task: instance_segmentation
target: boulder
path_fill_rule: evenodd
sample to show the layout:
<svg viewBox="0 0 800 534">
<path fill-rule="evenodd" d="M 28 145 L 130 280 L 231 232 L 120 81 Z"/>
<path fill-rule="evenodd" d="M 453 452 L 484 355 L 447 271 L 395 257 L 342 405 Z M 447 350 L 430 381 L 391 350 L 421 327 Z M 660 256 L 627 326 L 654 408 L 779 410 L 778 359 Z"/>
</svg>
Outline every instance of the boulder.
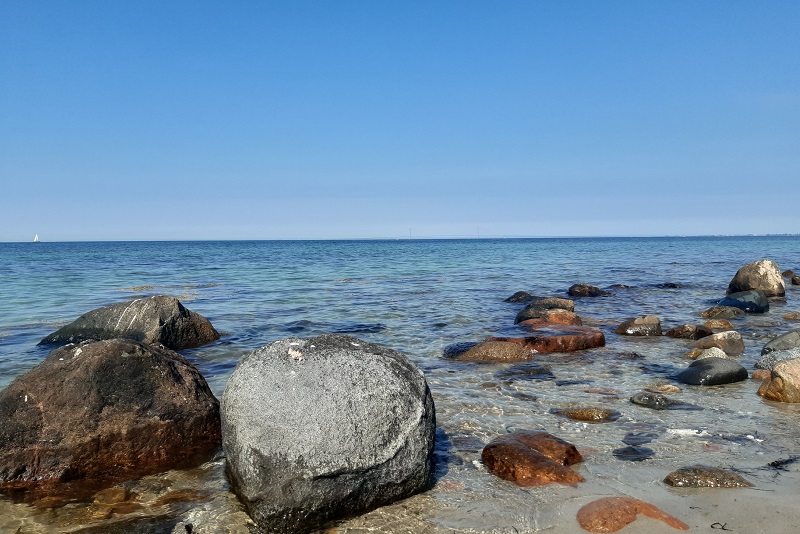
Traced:
<svg viewBox="0 0 800 534">
<path fill-rule="evenodd" d="M 516 343 L 540 353 L 563 352 L 569 352 L 605 346 L 605 339 L 603 334 L 599 329 L 579 326 L 554 325 L 535 330 L 535 335 L 520 338 L 512 337 L 491 337 L 486 341 L 498 341 Z"/>
<path fill-rule="evenodd" d="M 538 298 L 530 303 L 516 315 L 515 324 L 528 319 L 533 319 L 540 318 L 541 312 L 548 310 L 565 310 L 569 312 L 574 312 L 574 302 L 573 300 L 556 297 L 547 297 L 543 298 Z"/>
<path fill-rule="evenodd" d="M 729 306 L 714 306 L 700 313 L 701 317 L 711 319 L 726 319 L 724 320 L 733 319 L 744 314 L 743 310 L 737 307 Z"/>
<path fill-rule="evenodd" d="M 362 512 L 407 497 L 428 487 L 432 479 L 435 424 L 434 402 L 422 372 L 400 352 L 346 335 L 325 335 L 309 339 L 292 338 L 280 340 L 245 355 L 229 378 L 221 406 L 223 445 L 227 458 L 227 472 L 233 489 L 257 525 L 271 532 L 306 532 L 323 527 L 328 521 Z"/>
<path fill-rule="evenodd" d="M 630 336 L 661 336 L 662 332 L 659 317 L 649 315 L 641 317 L 629 319 L 620 324 L 615 331 L 616 334 Z"/>
<path fill-rule="evenodd" d="M 762 291 L 768 297 L 785 296 L 785 288 L 781 272 L 776 263 L 770 260 L 760 260 L 743 266 L 739 269 L 728 285 L 727 293 L 730 294 L 754 290 Z"/>
<path fill-rule="evenodd" d="M 773 351 L 794 349 L 795 348 L 800 348 L 800 329 L 796 329 L 785 333 L 769 341 L 762 349 L 761 354 L 763 355 Z"/>
<path fill-rule="evenodd" d="M 742 335 L 735 331 L 725 331 L 698 339 L 690 345 L 695 348 L 706 349 L 716 347 L 722 350 L 728 355 L 735 356 L 742 354 L 745 348 Z"/>
<path fill-rule="evenodd" d="M 571 325 L 581 326 L 582 322 L 581 318 L 573 312 L 562 309 L 550 309 L 546 310 L 526 310 L 527 319 L 515 321 L 522 326 L 533 326 L 540 325 L 544 323 Z"/>
<path fill-rule="evenodd" d="M 733 326 L 728 320 L 724 319 L 710 319 L 704 323 L 704 327 L 711 330 L 714 334 L 723 331 L 733 330 Z"/>
<path fill-rule="evenodd" d="M 585 478 L 566 466 L 581 462 L 582 458 L 575 446 L 550 434 L 540 431 L 518 430 L 512 433 L 495 438 L 483 449 L 481 458 L 488 471 L 502 479 L 511 481 L 521 486 L 539 486 L 555 482 L 574 486 Z"/>
<path fill-rule="evenodd" d="M 779 361 L 800 358 L 800 348 L 793 348 L 791 349 L 771 351 L 763 354 L 758 358 L 754 365 L 755 368 L 760 369 L 772 370 Z"/>
<path fill-rule="evenodd" d="M 679 381 L 687 384 L 709 386 L 725 384 L 746 380 L 749 376 L 747 370 L 737 363 L 728 359 L 711 357 L 695 361 L 686 369 L 676 376 Z"/>
<path fill-rule="evenodd" d="M 123 338 L 146 343 L 159 343 L 173 350 L 197 347 L 211 342 L 221 337 L 206 318 L 185 308 L 177 298 L 169 296 L 152 296 L 112 305 L 90 311 L 77 319 L 41 340 L 39 344 L 59 344 L 74 343 L 86 340 L 100 340 L 118 338 Z"/>
<path fill-rule="evenodd" d="M 612 296 L 613 293 L 599 289 L 600 288 L 584 283 L 572 285 L 568 290 L 568 295 L 575 297 L 601 297 Z"/>
<path fill-rule="evenodd" d="M 734 357 L 727 354 L 721 349 L 717 347 L 712 347 L 704 349 L 695 349 L 686 356 L 688 356 L 696 360 L 701 360 L 706 358 L 715 357 L 729 359 L 734 359 Z M 695 354 L 694 351 L 700 351 Z"/>
<path fill-rule="evenodd" d="M 712 329 L 706 326 L 694 325 L 687 325 L 689 324 L 669 329 L 665 334 L 666 336 L 674 338 L 696 340 L 713 334 L 714 333 Z"/>
<path fill-rule="evenodd" d="M 763 382 L 758 390 L 758 394 L 766 399 L 774 401 L 792 403 L 800 402 L 800 359 L 795 359 L 780 360 L 774 365 L 770 379 Z"/>
<path fill-rule="evenodd" d="M 0 396 L 0 488 L 10 491 L 25 491 L 26 497 L 68 493 L 84 495 L 119 482 L 171 469 L 193 467 L 212 458 L 220 444 L 219 403 L 196 368 L 177 353 L 157 345 L 147 345 L 129 340 L 115 339 L 64 346 L 52 351 L 42 363 L 10 384 Z"/>
<path fill-rule="evenodd" d="M 752 487 L 753 485 L 735 472 L 723 469 L 701 466 L 691 466 L 689 467 L 684 467 L 670 473 L 663 481 L 667 484 L 674 487 L 701 488 L 731 488 Z"/>
<path fill-rule="evenodd" d="M 495 342 L 487 341 L 478 344 L 459 354 L 453 356 L 454 359 L 464 361 L 493 362 L 516 362 L 529 360 L 534 357 L 532 350 L 517 343 L 505 342 Z"/>
<path fill-rule="evenodd" d="M 730 294 L 718 303 L 721 306 L 728 306 L 738 308 L 749 313 L 766 313 L 769 309 L 769 303 L 765 293 L 758 290 L 751 290 Z M 717 316 L 713 318 L 730 318 L 726 317 Z"/>
<path fill-rule="evenodd" d="M 524 303 L 529 302 L 536 299 L 537 297 L 525 291 L 517 291 L 512 295 L 504 300 L 504 302 L 511 303 Z"/>
<path fill-rule="evenodd" d="M 580 509 L 576 517 L 581 527 L 585 530 L 591 532 L 615 532 L 636 520 L 638 513 L 661 521 L 674 528 L 681 530 L 689 530 L 689 526 L 673 516 L 668 514 L 651 504 L 632 497 L 606 497 L 591 502 Z"/>
</svg>

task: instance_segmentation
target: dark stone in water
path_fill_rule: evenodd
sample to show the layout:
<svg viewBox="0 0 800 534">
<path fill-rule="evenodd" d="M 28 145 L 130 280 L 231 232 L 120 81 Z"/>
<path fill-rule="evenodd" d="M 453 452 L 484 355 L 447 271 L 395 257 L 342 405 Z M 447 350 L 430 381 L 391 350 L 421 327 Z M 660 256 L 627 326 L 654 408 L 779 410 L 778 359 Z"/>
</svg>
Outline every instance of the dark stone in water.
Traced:
<svg viewBox="0 0 800 534">
<path fill-rule="evenodd" d="M 719 306 L 728 306 L 738 308 L 750 313 L 764 313 L 769 311 L 769 303 L 765 293 L 758 290 L 750 290 L 730 294 L 718 302 Z"/>
<path fill-rule="evenodd" d="M 564 380 L 558 380 L 554 383 L 558 386 L 581 385 L 591 385 L 593 382 L 590 380 L 572 380 L 566 379 Z"/>
<path fill-rule="evenodd" d="M 702 318 L 715 319 L 733 319 L 744 314 L 743 310 L 737 307 L 729 306 L 719 306 L 717 305 L 707 309 L 700 314 Z"/>
<path fill-rule="evenodd" d="M 688 324 L 670 329 L 664 334 L 669 337 L 683 339 L 697 340 L 714 334 L 714 332 L 708 327 L 700 325 L 690 325 Z"/>
<path fill-rule="evenodd" d="M 655 286 L 656 288 L 665 289 L 679 289 L 683 287 L 681 284 L 667 282 L 669 283 L 665 283 L 657 284 Z"/>
<path fill-rule="evenodd" d="M 511 303 L 524 303 L 529 302 L 536 299 L 537 297 L 525 291 L 517 291 L 512 295 L 504 300 L 504 302 Z"/>
<path fill-rule="evenodd" d="M 478 345 L 480 342 L 458 342 L 446 346 L 443 350 L 443 356 L 446 358 L 456 358 L 470 349 Z"/>
<path fill-rule="evenodd" d="M 653 457 L 655 452 L 651 449 L 646 447 L 639 447 L 629 446 L 627 447 L 615 449 L 612 453 L 617 459 L 624 461 L 631 461 L 636 462 L 645 460 Z"/>
<path fill-rule="evenodd" d="M 628 432 L 621 441 L 630 446 L 637 446 L 649 443 L 658 437 L 657 433 L 649 432 Z"/>
<path fill-rule="evenodd" d="M 682 382 L 687 384 L 709 386 L 727 384 L 747 380 L 749 376 L 747 369 L 735 362 L 728 359 L 715 357 L 711 357 L 700 360 L 696 360 L 686 369 L 677 375 L 677 379 Z"/>
<path fill-rule="evenodd" d="M 526 363 L 515 365 L 508 368 L 495 374 L 496 379 L 506 383 L 518 381 L 528 381 L 551 380 L 556 379 L 549 367 L 534 363 Z"/>
<path fill-rule="evenodd" d="M 612 292 L 605 291 L 597 287 L 583 283 L 572 285 L 568 290 L 568 295 L 575 297 L 602 297 L 613 296 Z"/>
<path fill-rule="evenodd" d="M 782 351 L 800 348 L 800 329 L 796 329 L 785 333 L 773 339 L 762 348 L 761 355 L 764 355 L 776 351 Z"/>
<path fill-rule="evenodd" d="M 703 408 L 676 400 L 659 393 L 643 392 L 639 392 L 630 398 L 632 403 L 657 410 L 675 410 L 679 409 L 688 410 L 702 410 Z"/>
<path fill-rule="evenodd" d="M 306 320 L 301 320 L 297 321 L 293 321 L 287 324 L 284 328 L 287 332 L 294 333 L 300 333 L 305 332 L 313 328 L 314 324 L 312 321 Z"/>
</svg>

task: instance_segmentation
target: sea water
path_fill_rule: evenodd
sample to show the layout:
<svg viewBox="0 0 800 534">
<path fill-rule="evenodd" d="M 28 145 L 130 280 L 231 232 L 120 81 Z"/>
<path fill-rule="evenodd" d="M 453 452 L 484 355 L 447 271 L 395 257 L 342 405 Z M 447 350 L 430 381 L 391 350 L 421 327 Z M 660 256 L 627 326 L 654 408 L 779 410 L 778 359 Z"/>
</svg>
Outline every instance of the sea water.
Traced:
<svg viewBox="0 0 800 534">
<path fill-rule="evenodd" d="M 221 397 L 227 378 L 243 354 L 278 339 L 342 332 L 401 351 L 422 369 L 433 393 L 438 420 L 436 486 L 421 495 L 340 524 L 340 531 L 570 531 L 574 508 L 592 495 L 629 495 L 686 504 L 659 481 L 674 468 L 698 463 L 737 468 L 762 490 L 779 490 L 797 482 L 767 465 L 800 454 L 800 409 L 758 398 L 754 380 L 713 388 L 685 386 L 675 396 L 704 410 L 658 412 L 630 403 L 629 397 L 644 388 L 676 383 L 671 376 L 687 366 L 688 341 L 669 338 L 629 338 L 613 333 L 624 319 L 645 315 L 658 315 L 664 328 L 704 322 L 698 314 L 723 297 L 729 281 L 741 265 L 767 257 L 784 269 L 800 269 L 800 236 L 746 237 L 304 241 L 0 243 L 0 388 L 40 362 L 52 347 L 37 346 L 38 340 L 91 309 L 157 293 L 177 296 L 187 307 L 207 317 L 223 336 L 215 344 L 181 352 L 201 370 L 216 395 Z M 188 522 L 205 532 L 246 532 L 247 518 L 225 482 L 223 455 L 200 468 L 150 477 L 127 484 L 137 505 L 120 513 L 99 512 L 91 503 L 73 503 L 58 509 L 0 500 L 0 532 L 183 532 Z M 462 363 L 443 357 L 443 350 L 453 343 L 476 342 L 493 335 L 525 335 L 514 326 L 514 316 L 524 306 L 503 301 L 519 289 L 541 296 L 566 296 L 567 287 L 580 281 L 604 288 L 621 284 L 610 297 L 576 299 L 575 310 L 587 324 L 603 330 L 606 347 L 576 353 L 539 355 L 535 361 L 551 369 L 549 380 L 507 380 L 501 373 L 519 364 Z M 586 459 L 578 468 L 588 482 L 572 487 L 519 488 L 487 474 L 480 461 L 481 447 L 500 434 L 520 428 L 543 429 L 576 444 Z M 770 312 L 731 321 L 746 343 L 740 362 L 750 370 L 766 341 L 800 325 L 783 320 L 784 313 L 800 310 L 800 290 L 787 284 L 787 299 L 772 301 Z M 622 414 L 614 423 L 590 424 L 568 420 L 551 411 L 574 406 L 613 408 Z M 619 453 L 626 435 L 650 435 L 648 458 L 632 461 Z M 162 499 L 170 491 L 185 498 Z"/>
</svg>

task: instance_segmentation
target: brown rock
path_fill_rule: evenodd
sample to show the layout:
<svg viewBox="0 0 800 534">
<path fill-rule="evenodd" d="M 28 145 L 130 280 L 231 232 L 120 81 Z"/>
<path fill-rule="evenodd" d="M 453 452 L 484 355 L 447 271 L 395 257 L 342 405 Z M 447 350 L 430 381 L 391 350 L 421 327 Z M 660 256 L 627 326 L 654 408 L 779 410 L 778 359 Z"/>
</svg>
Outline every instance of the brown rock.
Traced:
<svg viewBox="0 0 800 534">
<path fill-rule="evenodd" d="M 753 371 L 752 376 L 753 380 L 763 381 L 771 379 L 772 374 L 770 370 L 764 369 L 757 369 Z"/>
<path fill-rule="evenodd" d="M 724 319 L 711 319 L 707 321 L 702 325 L 716 333 L 723 331 L 733 330 L 733 326 L 728 320 Z"/>
<path fill-rule="evenodd" d="M 584 481 L 583 477 L 566 466 L 582 461 L 581 455 L 573 445 L 545 432 L 537 431 L 520 430 L 494 439 L 482 451 L 482 460 L 488 471 L 502 479 L 511 481 L 521 486 L 537 486 L 556 482 L 573 486 Z"/>
<path fill-rule="evenodd" d="M 676 518 L 662 511 L 653 505 L 637 499 L 628 497 L 606 497 L 594 501 L 581 508 L 577 514 L 577 520 L 582 528 L 590 532 L 616 532 L 635 520 L 637 515 L 641 513 L 649 517 L 660 520 L 672 527 L 681 530 L 688 530 L 689 526 Z"/>
<path fill-rule="evenodd" d="M 627 320 L 620 324 L 614 332 L 620 335 L 639 336 L 661 336 L 662 332 L 659 317 L 649 315 Z"/>
<path fill-rule="evenodd" d="M 727 291 L 728 294 L 746 291 L 755 290 L 764 292 L 767 297 L 777 297 L 785 295 L 785 287 L 781 273 L 776 263 L 770 260 L 760 260 L 743 266 L 739 269 L 734 277 L 729 284 Z"/>
<path fill-rule="evenodd" d="M 800 321 L 800 312 L 790 312 L 792 313 L 785 314 L 783 317 L 785 320 L 796 321 Z"/>
<path fill-rule="evenodd" d="M 162 347 L 117 339 L 64 346 L 51 352 L 41 364 L 12 382 L 0 395 L 0 490 L 23 491 L 25 500 L 34 500 L 47 495 L 71 492 L 88 495 L 118 482 L 172 469 L 193 467 L 211 458 L 221 444 L 219 403 L 198 371 L 180 355 Z"/>
<path fill-rule="evenodd" d="M 548 323 L 581 326 L 582 322 L 581 318 L 573 312 L 562 309 L 550 309 L 546 310 L 530 310 L 528 314 L 530 318 L 518 322 L 519 324 L 531 326 L 534 325 L 540 325 L 544 323 Z"/>
<path fill-rule="evenodd" d="M 670 473 L 664 480 L 666 484 L 676 487 L 685 487 L 698 488 L 702 487 L 715 488 L 729 488 L 752 487 L 752 484 L 734 472 L 722 469 L 702 466 L 693 466 L 689 467 L 684 467 Z"/>
<path fill-rule="evenodd" d="M 605 339 L 603 333 L 599 330 L 592 328 L 579 326 L 555 325 L 535 330 L 535 335 L 520 338 L 506 337 L 492 337 L 486 341 L 500 341 L 516 343 L 540 353 L 561 352 L 569 352 L 605 346 Z"/>
<path fill-rule="evenodd" d="M 693 348 L 705 349 L 715 347 L 722 349 L 726 354 L 734 356 L 744 353 L 744 343 L 741 334 L 735 331 L 727 331 L 707 336 L 702 338 L 692 343 Z"/>
<path fill-rule="evenodd" d="M 736 307 L 730 306 L 714 306 L 709 308 L 700 314 L 702 318 L 713 319 L 733 319 L 745 313 L 744 311 Z"/>
<path fill-rule="evenodd" d="M 465 361 L 502 362 L 514 362 L 530 360 L 533 356 L 531 349 L 516 343 L 497 341 L 485 341 L 456 356 L 455 359 Z"/>
<path fill-rule="evenodd" d="M 601 297 L 612 296 L 613 292 L 604 291 L 597 287 L 583 283 L 572 285 L 568 290 L 568 295 L 575 297 Z"/>
<path fill-rule="evenodd" d="M 601 423 L 609 421 L 613 421 L 619 418 L 621 414 L 617 410 L 586 407 L 579 407 L 575 408 L 555 409 L 551 413 L 564 416 L 570 419 L 579 421 L 597 423 Z"/>
<path fill-rule="evenodd" d="M 771 375 L 771 379 L 762 383 L 757 393 L 765 398 L 773 401 L 795 403 L 800 402 L 800 359 L 789 359 L 780 361 L 774 365 Z"/>
<path fill-rule="evenodd" d="M 714 332 L 709 328 L 705 326 L 691 325 L 686 325 L 676 327 L 669 330 L 665 333 L 666 336 L 674 338 L 696 340 L 713 334 Z"/>
<path fill-rule="evenodd" d="M 574 301 L 567 299 L 556 297 L 545 297 L 535 299 L 518 313 L 515 319 L 515 323 L 521 322 L 527 319 L 537 318 L 541 318 L 540 311 L 558 309 L 574 312 Z"/>
<path fill-rule="evenodd" d="M 791 285 L 800 285 L 800 276 L 793 276 L 791 279 Z"/>
<path fill-rule="evenodd" d="M 795 273 L 793 270 L 789 269 L 790 270 L 785 270 L 780 274 L 784 277 L 787 278 L 791 278 L 797 275 Z"/>
</svg>

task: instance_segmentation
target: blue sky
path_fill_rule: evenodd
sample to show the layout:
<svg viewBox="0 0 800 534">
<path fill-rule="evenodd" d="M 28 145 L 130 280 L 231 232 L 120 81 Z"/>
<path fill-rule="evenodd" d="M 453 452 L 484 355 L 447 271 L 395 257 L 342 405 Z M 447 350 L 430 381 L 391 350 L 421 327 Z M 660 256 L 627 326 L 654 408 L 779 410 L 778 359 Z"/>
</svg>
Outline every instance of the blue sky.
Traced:
<svg viewBox="0 0 800 534">
<path fill-rule="evenodd" d="M 415 2 L 411 1 L 224 2 L 2 1 L 0 11 L 0 241 L 29 241 L 36 232 L 45 240 L 228 239 L 465 236 L 666 235 L 800 233 L 800 1 Z"/>
</svg>

